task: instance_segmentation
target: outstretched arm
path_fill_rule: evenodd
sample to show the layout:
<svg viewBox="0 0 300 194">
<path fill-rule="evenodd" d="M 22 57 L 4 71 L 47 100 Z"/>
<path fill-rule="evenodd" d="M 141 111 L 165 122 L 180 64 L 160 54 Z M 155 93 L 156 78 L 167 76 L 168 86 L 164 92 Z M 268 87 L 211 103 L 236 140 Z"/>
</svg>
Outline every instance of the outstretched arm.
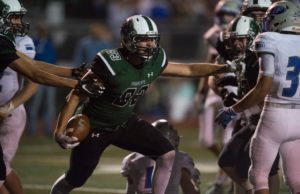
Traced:
<svg viewBox="0 0 300 194">
<path fill-rule="evenodd" d="M 229 71 L 228 65 L 222 64 L 222 65 L 210 63 L 179 63 L 169 62 L 167 66 L 161 75 L 165 76 L 184 77 L 202 77 L 216 74 L 223 73 Z"/>
<path fill-rule="evenodd" d="M 21 57 L 16 60 L 12 62 L 9 66 L 16 71 L 24 75 L 33 81 L 38 83 L 47 85 L 56 86 L 66 87 L 73 88 L 77 85 L 78 81 L 76 80 L 65 78 L 55 75 L 49 72 L 58 71 L 56 72 L 60 71 L 57 66 L 48 64 L 45 66 L 46 63 L 38 61 L 33 60 L 26 56 L 22 54 L 19 53 L 17 54 Z M 50 69 L 48 70 L 46 72 L 46 69 Z"/>
<path fill-rule="evenodd" d="M 51 64 L 41 61 L 37 61 L 33 60 L 33 65 L 39 65 L 36 68 L 40 69 L 49 73 L 59 76 L 66 77 L 70 77 L 72 76 L 72 72 L 73 68 L 68 67 L 64 67 Z M 22 53 L 17 51 L 17 55 L 19 55 L 21 59 L 22 58 L 27 58 L 32 59 Z"/>
</svg>

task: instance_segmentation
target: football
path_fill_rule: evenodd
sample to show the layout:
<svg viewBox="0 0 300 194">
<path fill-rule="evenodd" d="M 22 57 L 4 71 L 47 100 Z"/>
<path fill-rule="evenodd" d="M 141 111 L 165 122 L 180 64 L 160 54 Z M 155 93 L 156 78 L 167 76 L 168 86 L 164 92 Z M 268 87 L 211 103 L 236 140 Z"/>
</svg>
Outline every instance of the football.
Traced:
<svg viewBox="0 0 300 194">
<path fill-rule="evenodd" d="M 89 118 L 85 115 L 81 114 L 77 114 L 75 115 L 69 119 L 66 129 L 65 134 L 70 137 L 75 136 L 73 137 L 77 137 L 79 142 L 86 138 L 90 131 L 90 125 Z"/>
</svg>

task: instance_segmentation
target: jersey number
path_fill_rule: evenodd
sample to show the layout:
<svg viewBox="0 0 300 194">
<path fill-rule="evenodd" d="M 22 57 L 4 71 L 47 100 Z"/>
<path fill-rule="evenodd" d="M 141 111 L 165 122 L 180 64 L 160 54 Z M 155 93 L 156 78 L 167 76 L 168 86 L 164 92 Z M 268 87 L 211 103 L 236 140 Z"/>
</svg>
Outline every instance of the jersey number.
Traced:
<svg viewBox="0 0 300 194">
<path fill-rule="evenodd" d="M 136 103 L 138 99 L 138 97 L 144 95 L 149 86 L 150 85 L 143 85 L 139 90 L 136 88 L 129 88 L 124 91 L 120 97 L 115 100 L 114 100 L 113 104 L 117 106 L 122 107 L 127 106 L 129 103 L 129 106 L 134 106 Z"/>
<path fill-rule="evenodd" d="M 282 96 L 289 97 L 293 97 L 296 93 L 299 85 L 299 81 L 300 65 L 300 58 L 296 56 L 292 56 L 294 57 L 290 57 L 289 60 L 287 67 L 294 67 L 293 70 L 287 72 L 286 79 L 291 81 L 291 83 L 290 87 L 286 88 L 283 88 L 282 92 Z"/>
</svg>

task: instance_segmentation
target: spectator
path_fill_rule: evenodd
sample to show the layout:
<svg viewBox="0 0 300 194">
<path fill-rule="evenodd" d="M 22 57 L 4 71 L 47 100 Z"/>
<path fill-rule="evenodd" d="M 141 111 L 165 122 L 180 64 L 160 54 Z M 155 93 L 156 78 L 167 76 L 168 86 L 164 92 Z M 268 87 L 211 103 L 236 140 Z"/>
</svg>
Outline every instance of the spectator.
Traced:
<svg viewBox="0 0 300 194">
<path fill-rule="evenodd" d="M 111 34 L 106 26 L 106 25 L 101 24 L 96 22 L 94 22 L 90 24 L 89 29 L 89 34 L 81 39 L 78 43 L 74 53 L 73 66 L 76 67 L 83 63 L 83 62 L 90 63 L 91 63 L 94 58 L 94 57 L 100 50 L 105 49 L 112 48 L 112 38 Z"/>
</svg>

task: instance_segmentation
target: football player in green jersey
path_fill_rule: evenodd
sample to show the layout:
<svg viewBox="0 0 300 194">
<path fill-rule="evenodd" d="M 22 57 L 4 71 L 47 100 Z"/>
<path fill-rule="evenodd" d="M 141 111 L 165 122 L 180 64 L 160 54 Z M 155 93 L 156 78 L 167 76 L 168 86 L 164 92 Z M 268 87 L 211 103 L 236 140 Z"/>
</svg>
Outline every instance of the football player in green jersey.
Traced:
<svg viewBox="0 0 300 194">
<path fill-rule="evenodd" d="M 156 24 L 148 17 L 140 15 L 135 15 L 127 19 L 123 24 L 121 28 L 121 48 L 113 49 L 106 49 L 99 52 L 96 56 L 92 64 L 91 70 L 85 76 L 86 78 L 90 77 L 105 86 L 105 91 L 98 91 L 103 94 L 100 96 L 90 97 L 81 104 L 80 108 L 76 109 L 85 97 L 78 94 L 73 90 L 67 99 L 67 101 L 60 113 L 54 135 L 56 141 L 63 148 L 73 148 L 70 160 L 70 166 L 67 172 L 60 177 L 54 184 L 51 190 L 51 194 L 67 194 L 74 188 L 82 186 L 95 169 L 104 150 L 111 144 L 130 151 L 137 152 L 156 160 L 156 169 L 153 177 L 152 190 L 154 194 L 164 194 L 171 172 L 175 153 L 174 148 L 167 139 L 149 123 L 137 117 L 134 113 L 134 108 L 137 101 L 140 96 L 144 95 L 150 84 L 160 75 L 186 77 L 198 77 L 228 71 L 228 66 L 203 63 L 193 64 L 185 64 L 168 62 L 164 49 L 159 46 L 159 36 Z M 64 134 L 68 120 L 73 115 L 75 111 L 86 115 L 90 118 L 91 130 L 87 138 L 79 143 L 76 137 L 69 137 Z"/>
</svg>

